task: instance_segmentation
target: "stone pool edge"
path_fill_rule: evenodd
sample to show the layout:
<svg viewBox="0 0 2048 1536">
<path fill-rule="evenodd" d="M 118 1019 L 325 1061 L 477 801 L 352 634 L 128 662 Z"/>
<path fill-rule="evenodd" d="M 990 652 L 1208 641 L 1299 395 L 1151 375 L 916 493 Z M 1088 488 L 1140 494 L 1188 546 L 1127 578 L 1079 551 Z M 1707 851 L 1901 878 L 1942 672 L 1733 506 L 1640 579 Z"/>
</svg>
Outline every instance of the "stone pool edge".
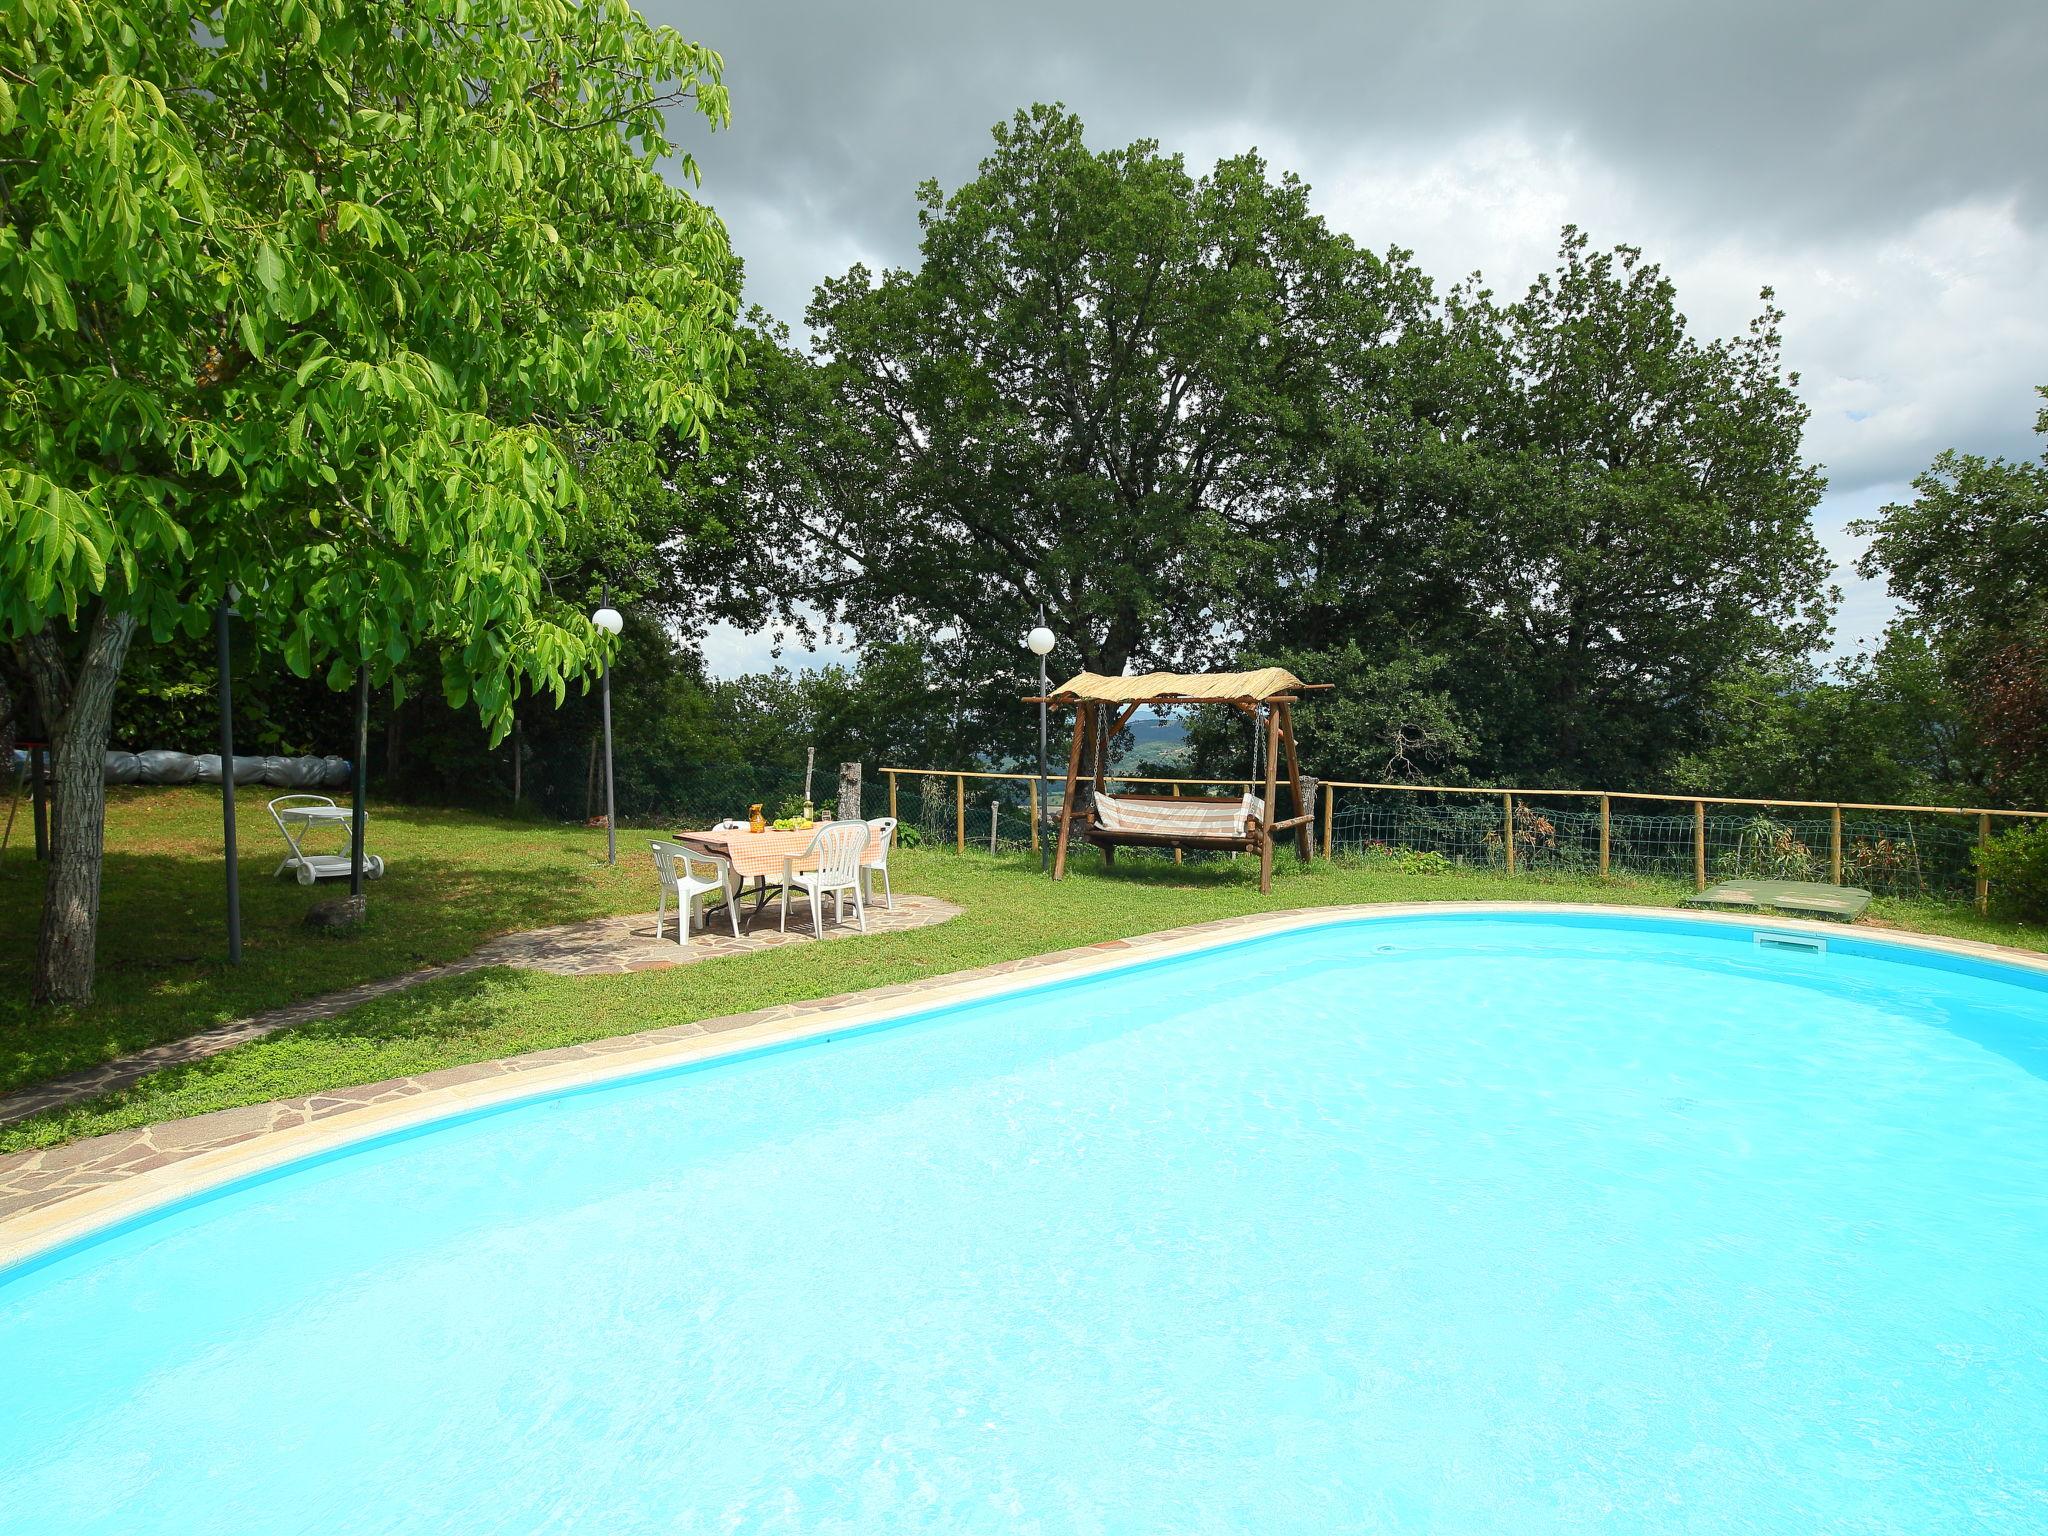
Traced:
<svg viewBox="0 0 2048 1536">
<path fill-rule="evenodd" d="M 0 1282 L 15 1266 L 155 1210 L 288 1163 L 472 1113 L 643 1074 L 815 1039 L 938 1009 L 1213 948 L 1251 937 L 1366 919 L 1474 913 L 1628 917 L 1809 933 L 2010 965 L 2048 976 L 2048 957 L 1995 944 L 1889 930 L 1863 930 L 1812 920 L 1597 903 L 1486 901 L 1355 904 L 1240 915 L 893 985 L 460 1066 L 406 1078 L 165 1122 L 0 1158 Z"/>
</svg>

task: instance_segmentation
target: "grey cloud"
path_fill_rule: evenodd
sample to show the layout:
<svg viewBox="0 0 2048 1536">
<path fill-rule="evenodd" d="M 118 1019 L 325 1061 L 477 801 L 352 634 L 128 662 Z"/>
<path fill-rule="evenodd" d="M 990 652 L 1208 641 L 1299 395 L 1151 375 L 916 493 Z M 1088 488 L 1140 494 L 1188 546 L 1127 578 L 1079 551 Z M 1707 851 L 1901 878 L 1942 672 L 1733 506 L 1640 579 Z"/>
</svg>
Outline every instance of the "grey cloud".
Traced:
<svg viewBox="0 0 2048 1536">
<path fill-rule="evenodd" d="M 1578 221 L 1601 243 L 1639 243 L 1668 268 L 1700 329 L 1725 335 L 1753 314 L 1758 284 L 1774 284 L 1787 311 L 1787 355 L 1815 412 L 1807 446 L 1833 479 L 1824 529 L 1877 486 L 1901 482 L 1944 446 L 2032 456 L 2033 384 L 2048 381 L 2048 91 L 2048 2 L 1674 3 L 1651 0 L 1259 6 L 1213 0 L 878 3 L 641 0 L 645 13 L 724 53 L 735 118 L 727 133 L 677 123 L 748 267 L 749 297 L 796 325 L 815 283 L 857 261 L 904 264 L 916 259 L 915 185 L 929 176 L 956 187 L 987 151 L 989 126 L 1035 100 L 1064 100 L 1101 145 L 1153 137 L 1197 163 L 1253 145 L 1309 180 L 1331 221 L 1369 246 L 1408 245 L 1440 282 L 1479 266 L 1498 291 L 1519 292 L 1553 249 L 1557 224 Z"/>
<path fill-rule="evenodd" d="M 1648 3 L 1382 5 L 1045 3 L 1035 5 L 763 3 L 685 7 L 653 0 L 644 9 L 725 52 L 735 103 L 735 128 L 702 154 L 717 183 L 795 191 L 836 222 L 871 227 L 878 241 L 920 175 L 958 179 L 981 153 L 990 123 L 1034 99 L 1064 98 L 1105 137 L 1173 136 L 1219 119 L 1276 124 L 1307 145 L 1427 138 L 1516 120 L 1540 137 L 1569 131 L 1596 157 L 1685 190 L 1703 223 L 1731 216 L 1788 234 L 1887 225 L 1920 210 L 1974 197 L 2016 198 L 2028 223 L 2043 218 L 2043 78 L 2048 78 L 2048 8 L 2032 2 L 1932 5 L 1923 0 L 1672 5 Z"/>
</svg>

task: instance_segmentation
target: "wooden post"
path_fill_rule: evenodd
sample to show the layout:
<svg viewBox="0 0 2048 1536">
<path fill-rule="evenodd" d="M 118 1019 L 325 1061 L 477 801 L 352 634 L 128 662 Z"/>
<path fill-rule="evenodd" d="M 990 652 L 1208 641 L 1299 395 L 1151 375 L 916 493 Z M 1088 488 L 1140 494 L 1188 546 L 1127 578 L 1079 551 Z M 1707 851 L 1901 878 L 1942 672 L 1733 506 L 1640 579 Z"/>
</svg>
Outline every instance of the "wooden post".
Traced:
<svg viewBox="0 0 2048 1536">
<path fill-rule="evenodd" d="M 1980 812 L 1978 819 L 1980 860 L 1975 889 L 1976 909 L 1980 916 L 1988 914 L 1988 902 L 1989 884 L 1980 859 L 1990 840 L 1990 815 Z"/>
<path fill-rule="evenodd" d="M 964 789 L 964 775 L 956 773 L 956 852 L 964 853 L 965 840 Z"/>
<path fill-rule="evenodd" d="M 1290 703 L 1282 702 L 1276 706 L 1279 710 L 1292 804 L 1290 814 L 1296 818 L 1312 814 L 1312 806 L 1306 803 L 1309 797 L 1305 795 L 1297 757 Z M 1295 840 L 1299 859 L 1305 864 L 1312 857 L 1313 831 L 1309 821 L 1300 820 L 1295 829 Z"/>
<path fill-rule="evenodd" d="M 1041 843 L 1041 807 L 1042 783 L 1036 776 L 1030 780 L 1029 806 L 1031 818 L 1031 829 L 1030 848 L 1034 855 L 1040 853 Z"/>
<path fill-rule="evenodd" d="M 1601 794 L 1600 799 L 1598 866 L 1599 877 L 1604 880 L 1608 878 L 1610 873 L 1611 820 L 1609 795 Z"/>
<path fill-rule="evenodd" d="M 1271 889 L 1274 846 L 1272 823 L 1275 817 L 1281 718 L 1277 705 L 1267 704 L 1263 823 L 1261 830 L 1260 890 L 1262 895 L 1270 894 Z"/>
<path fill-rule="evenodd" d="M 1831 809 L 1831 843 L 1830 860 L 1831 882 L 1839 887 L 1843 882 L 1844 868 L 1842 812 L 1838 804 Z"/>
<path fill-rule="evenodd" d="M 1707 888 L 1706 867 L 1704 801 L 1694 800 L 1694 870 L 1696 891 L 1703 891 Z"/>
<path fill-rule="evenodd" d="M 993 856 L 997 851 L 999 800 L 992 795 L 990 810 L 991 814 L 989 840 L 989 851 Z"/>
<path fill-rule="evenodd" d="M 1179 866 L 1184 863 L 1184 854 L 1180 846 L 1176 845 L 1173 850 L 1174 863 Z M 1181 798 L 1181 785 L 1176 783 L 1171 788 L 1172 798 Z"/>
<path fill-rule="evenodd" d="M 1086 720 L 1088 716 L 1086 705 L 1076 705 L 1075 731 L 1063 797 L 1053 872 L 1055 881 L 1064 877 L 1074 800 L 1079 780 Z"/>
<path fill-rule="evenodd" d="M 1516 854 L 1513 797 L 1511 792 L 1503 792 L 1503 826 L 1506 873 L 1511 876 L 1515 874 L 1517 862 Z"/>
<path fill-rule="evenodd" d="M 1334 786 L 1327 783 L 1323 786 L 1324 812 L 1323 841 L 1323 855 L 1326 862 L 1332 860 L 1332 842 L 1334 818 Z"/>
<path fill-rule="evenodd" d="M 893 771 L 888 771 L 888 793 L 889 815 L 891 819 L 898 819 L 898 775 Z"/>
</svg>

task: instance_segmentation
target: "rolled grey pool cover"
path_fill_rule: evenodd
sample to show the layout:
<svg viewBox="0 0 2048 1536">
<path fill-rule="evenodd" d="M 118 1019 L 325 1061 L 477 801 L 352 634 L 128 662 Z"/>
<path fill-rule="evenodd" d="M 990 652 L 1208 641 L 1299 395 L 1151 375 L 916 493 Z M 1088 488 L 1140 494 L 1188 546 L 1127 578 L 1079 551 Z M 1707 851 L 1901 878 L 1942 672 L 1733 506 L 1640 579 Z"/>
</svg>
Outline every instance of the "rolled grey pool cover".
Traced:
<svg viewBox="0 0 2048 1536">
<path fill-rule="evenodd" d="M 198 772 L 198 761 L 190 755 L 164 750 L 149 750 L 136 755 L 140 772 L 136 782 L 157 785 L 174 785 L 194 782 Z"/>
<path fill-rule="evenodd" d="M 179 785 L 193 783 L 220 784 L 222 762 L 218 754 L 191 755 L 165 750 L 153 750 L 140 753 L 107 752 L 103 763 L 106 784 Z M 231 766 L 235 784 L 262 784 L 289 789 L 342 786 L 350 781 L 350 761 L 334 756 L 281 757 L 236 755 Z"/>
</svg>

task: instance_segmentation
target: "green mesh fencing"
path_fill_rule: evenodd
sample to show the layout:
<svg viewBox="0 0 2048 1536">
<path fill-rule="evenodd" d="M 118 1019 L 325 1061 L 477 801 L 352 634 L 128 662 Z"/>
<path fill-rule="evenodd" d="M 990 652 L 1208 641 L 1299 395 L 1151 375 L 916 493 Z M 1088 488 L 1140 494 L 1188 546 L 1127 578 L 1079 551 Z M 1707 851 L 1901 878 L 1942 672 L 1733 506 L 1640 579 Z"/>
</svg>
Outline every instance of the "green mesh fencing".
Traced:
<svg viewBox="0 0 2048 1536">
<path fill-rule="evenodd" d="M 1498 797 L 1433 792 L 1336 789 L 1331 852 L 1357 855 L 1431 853 L 1463 867 L 1505 870 L 1510 834 L 1518 873 L 1598 874 L 1601 820 L 1597 796 L 1516 795 L 1511 834 L 1506 806 Z M 1754 878 L 1833 881 L 1834 833 L 1830 814 L 1809 809 L 1718 806 L 1709 801 L 1701 827 L 1689 806 L 1612 796 L 1608 821 L 1608 871 L 1612 876 L 1691 884 L 1702 850 L 1707 880 Z M 1919 811 L 1842 812 L 1841 882 L 1885 895 L 1962 899 L 1974 894 L 1975 821 L 1966 815 Z"/>
<path fill-rule="evenodd" d="M 1597 794 L 1516 793 L 1512 825 L 1499 795 L 1335 787 L 1330 798 L 1315 797 L 1314 849 L 1352 858 L 1435 856 L 1459 867 L 1507 872 L 1511 842 L 1515 872 L 1532 876 L 1597 876 L 1601 869 L 1601 816 Z M 1692 885 L 1702 851 L 1706 878 L 1833 879 L 1834 827 L 1827 810 L 1718 805 L 1710 801 L 1698 836 L 1690 804 L 1610 795 L 1606 868 L 1611 878 Z M 1932 810 L 1843 811 L 1840 831 L 1841 881 L 1883 895 L 1955 900 L 1974 895 L 1975 817 Z M 1030 781 L 907 771 L 896 775 L 896 801 L 906 843 L 942 850 L 1014 852 L 1031 848 Z M 863 782 L 863 814 L 889 814 L 889 776 L 875 772 Z M 1055 839 L 1063 784 L 1057 777 L 1043 787 L 1043 838 Z M 1119 860 L 1173 861 L 1171 849 L 1119 849 Z M 1232 858 L 1227 852 L 1188 850 L 1183 863 Z M 1163 785 L 1125 779 L 1123 787 L 1164 793 Z M 1226 794 L 1231 787 L 1188 787 L 1187 794 Z M 1327 836 L 1323 823 L 1327 808 L 1335 811 Z"/>
</svg>

